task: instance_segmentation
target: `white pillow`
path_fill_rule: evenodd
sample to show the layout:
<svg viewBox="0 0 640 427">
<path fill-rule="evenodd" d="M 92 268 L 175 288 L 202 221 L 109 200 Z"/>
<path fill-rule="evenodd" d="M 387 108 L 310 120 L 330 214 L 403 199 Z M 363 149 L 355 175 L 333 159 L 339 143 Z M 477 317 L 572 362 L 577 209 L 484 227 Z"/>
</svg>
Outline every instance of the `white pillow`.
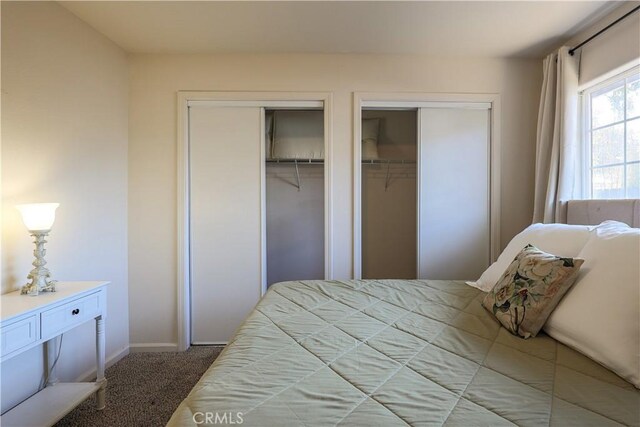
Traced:
<svg viewBox="0 0 640 427">
<path fill-rule="evenodd" d="M 301 111 L 275 111 L 273 121 L 273 130 L 272 157 L 278 159 L 324 159 L 324 111 Z"/>
<path fill-rule="evenodd" d="M 564 297 L 549 318 L 544 329 L 550 336 L 590 357 L 640 388 L 640 229 L 632 228 L 622 223 L 607 221 L 596 228 L 591 237 L 579 255 L 585 261 L 575 284 Z"/>
<path fill-rule="evenodd" d="M 362 133 L 361 137 L 362 141 L 362 159 L 366 160 L 379 159 L 378 150 L 379 119 L 364 119 L 362 122 Z"/>
<path fill-rule="evenodd" d="M 562 257 L 577 257 L 589 238 L 590 232 L 594 227 L 581 225 L 551 224 L 533 224 L 513 238 L 496 261 L 486 270 L 476 282 L 466 282 L 470 285 L 487 292 L 492 289 L 515 257 L 527 244 L 531 244 L 544 251 Z"/>
</svg>

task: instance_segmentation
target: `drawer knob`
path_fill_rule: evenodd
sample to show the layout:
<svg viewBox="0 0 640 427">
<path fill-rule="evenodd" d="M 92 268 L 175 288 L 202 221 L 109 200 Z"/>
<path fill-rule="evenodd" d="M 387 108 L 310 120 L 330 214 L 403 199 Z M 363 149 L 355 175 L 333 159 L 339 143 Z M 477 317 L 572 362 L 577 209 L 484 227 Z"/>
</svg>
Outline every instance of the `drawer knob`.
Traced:
<svg viewBox="0 0 640 427">
<path fill-rule="evenodd" d="M 81 309 L 77 309 L 77 308 L 73 310 L 72 311 L 72 315 L 76 315 L 79 314 L 80 310 Z"/>
</svg>

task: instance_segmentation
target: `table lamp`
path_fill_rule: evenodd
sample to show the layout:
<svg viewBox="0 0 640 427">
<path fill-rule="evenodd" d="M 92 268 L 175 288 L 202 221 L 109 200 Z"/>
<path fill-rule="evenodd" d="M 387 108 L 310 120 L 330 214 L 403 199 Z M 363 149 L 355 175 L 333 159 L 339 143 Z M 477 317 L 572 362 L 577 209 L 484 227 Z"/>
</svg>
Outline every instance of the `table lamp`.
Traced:
<svg viewBox="0 0 640 427">
<path fill-rule="evenodd" d="M 21 294 L 36 296 L 41 292 L 55 292 L 55 281 L 50 279 L 50 273 L 48 269 L 44 267 L 46 264 L 44 257 L 46 253 L 44 246 L 46 242 L 45 237 L 49 234 L 55 219 L 55 212 L 60 203 L 37 203 L 35 204 L 27 204 L 17 205 L 16 208 L 20 211 L 24 223 L 29 232 L 34 238 L 35 247 L 34 252 L 35 259 L 32 264 L 34 267 L 26 277 L 32 281 L 22 287 Z"/>
</svg>

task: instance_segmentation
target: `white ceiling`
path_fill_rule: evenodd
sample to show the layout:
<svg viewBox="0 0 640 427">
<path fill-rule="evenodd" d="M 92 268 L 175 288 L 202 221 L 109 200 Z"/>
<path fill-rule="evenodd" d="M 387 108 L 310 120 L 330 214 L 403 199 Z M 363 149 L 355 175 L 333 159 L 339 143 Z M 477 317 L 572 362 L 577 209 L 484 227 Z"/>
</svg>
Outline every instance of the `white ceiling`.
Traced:
<svg viewBox="0 0 640 427">
<path fill-rule="evenodd" d="M 589 23 L 613 9 L 619 3 L 602 1 L 514 1 L 508 2 L 474 1 L 424 2 L 316 1 L 283 2 L 213 1 L 64 1 L 62 5 L 129 52 L 144 53 L 372 53 L 425 54 L 438 56 L 541 57 Z"/>
</svg>

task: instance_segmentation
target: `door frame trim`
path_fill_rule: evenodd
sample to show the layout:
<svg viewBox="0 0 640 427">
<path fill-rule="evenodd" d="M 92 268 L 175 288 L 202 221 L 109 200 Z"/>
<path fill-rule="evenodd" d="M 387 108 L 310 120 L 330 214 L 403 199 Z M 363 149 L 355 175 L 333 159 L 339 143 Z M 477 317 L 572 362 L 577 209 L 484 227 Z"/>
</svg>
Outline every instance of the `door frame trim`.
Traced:
<svg viewBox="0 0 640 427">
<path fill-rule="evenodd" d="M 325 279 L 333 279 L 333 215 L 332 204 L 333 122 L 332 117 L 333 97 L 331 92 L 263 92 L 253 91 L 249 92 L 219 91 L 177 91 L 177 255 L 176 274 L 177 290 L 177 305 L 176 310 L 178 351 L 186 351 L 191 345 L 190 239 L 189 219 L 190 195 L 189 176 L 190 172 L 189 157 L 189 105 L 203 105 L 290 108 L 316 107 L 322 105 L 324 112 L 324 141 L 325 147 L 324 178 L 325 204 L 324 208 L 325 244 L 324 252 L 325 262 Z M 261 294 L 266 293 L 266 226 L 263 212 L 261 222 Z M 265 157 L 264 142 L 261 138 L 261 171 L 264 178 L 265 167 L 264 163 Z M 265 183 L 263 178 L 261 185 L 261 198 L 260 203 L 264 213 L 265 204 Z"/>
<path fill-rule="evenodd" d="M 501 98 L 499 94 L 484 93 L 470 94 L 443 93 L 387 92 L 353 92 L 353 217 L 352 224 L 353 232 L 352 263 L 353 279 L 362 279 L 362 261 L 361 178 L 362 169 L 361 160 L 361 124 L 363 107 L 398 109 L 408 109 L 430 107 L 453 108 L 488 108 L 490 113 L 489 145 L 490 155 L 489 211 L 490 223 L 490 261 L 494 261 L 500 252 L 501 175 L 500 171 L 501 161 Z M 417 274 L 420 270 L 420 257 L 418 240 L 417 265 Z M 417 200 L 419 221 L 420 200 Z M 418 182 L 416 188 L 421 188 Z M 419 176 L 419 164 L 417 176 Z"/>
</svg>

